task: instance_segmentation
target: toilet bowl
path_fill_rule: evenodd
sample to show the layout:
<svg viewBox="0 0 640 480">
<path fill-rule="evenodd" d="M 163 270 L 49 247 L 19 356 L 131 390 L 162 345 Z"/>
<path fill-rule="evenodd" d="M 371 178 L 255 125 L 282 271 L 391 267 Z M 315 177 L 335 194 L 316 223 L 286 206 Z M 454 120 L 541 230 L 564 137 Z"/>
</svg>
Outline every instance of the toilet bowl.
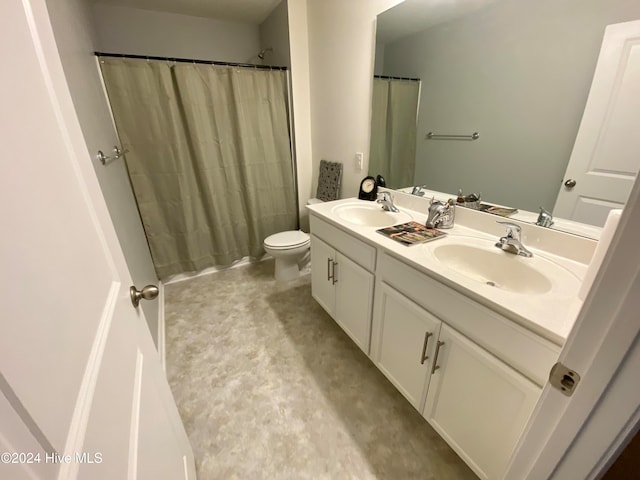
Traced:
<svg viewBox="0 0 640 480">
<path fill-rule="evenodd" d="M 274 234 L 266 238 L 263 243 L 265 251 L 275 259 L 275 277 L 277 281 L 286 282 L 296 279 L 300 276 L 300 270 L 308 260 L 310 249 L 310 236 L 306 233 L 299 230 L 297 231 L 287 231 Z M 322 200 L 315 198 L 307 200 L 307 205 L 322 203 Z"/>
<path fill-rule="evenodd" d="M 300 231 L 286 231 L 271 235 L 264 240 L 263 245 L 266 252 L 275 258 L 275 277 L 277 281 L 284 282 L 288 282 L 299 277 L 301 264 L 307 255 L 310 249 L 310 237 L 307 233 Z"/>
</svg>

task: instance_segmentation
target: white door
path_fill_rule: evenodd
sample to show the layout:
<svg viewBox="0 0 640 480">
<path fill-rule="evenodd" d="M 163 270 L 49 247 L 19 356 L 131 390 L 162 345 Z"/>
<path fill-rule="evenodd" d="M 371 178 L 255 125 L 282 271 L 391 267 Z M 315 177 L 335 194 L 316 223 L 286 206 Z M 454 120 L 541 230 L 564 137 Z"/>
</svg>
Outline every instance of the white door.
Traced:
<svg viewBox="0 0 640 480">
<path fill-rule="evenodd" d="M 640 20 L 607 26 L 590 92 L 574 147 L 553 212 L 555 216 L 594 225 L 603 226 L 610 210 L 623 207 L 627 200 L 640 165 L 640 89 Z"/>
<path fill-rule="evenodd" d="M 131 280 L 95 176 L 66 85 L 50 29 L 37 25 L 33 17 L 42 15 L 43 2 L 7 0 L 0 4 L 4 41 L 0 43 L 0 53 L 7 67 L 0 76 L 0 127 L 4 148 L 0 160 L 0 216 L 3 228 L 0 237 L 0 416 L 0 451 L 35 454 L 29 458 L 16 456 L 16 463 L 0 462 L 0 478 L 180 479 L 196 477 L 192 452 L 140 309 L 134 309 L 128 297 Z"/>
</svg>

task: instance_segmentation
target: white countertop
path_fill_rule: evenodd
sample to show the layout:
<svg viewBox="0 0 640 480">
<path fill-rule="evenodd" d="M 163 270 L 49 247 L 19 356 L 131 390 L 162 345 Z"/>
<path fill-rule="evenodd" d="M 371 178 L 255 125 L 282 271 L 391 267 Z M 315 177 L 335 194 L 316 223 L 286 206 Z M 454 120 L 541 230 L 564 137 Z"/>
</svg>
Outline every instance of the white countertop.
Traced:
<svg viewBox="0 0 640 480">
<path fill-rule="evenodd" d="M 437 260 L 433 252 L 436 247 L 447 243 L 476 242 L 480 240 L 495 242 L 499 238 L 502 226 L 494 226 L 495 216 L 478 212 L 462 213 L 462 209 L 457 209 L 454 228 L 445 230 L 446 236 L 427 243 L 406 246 L 375 231 L 379 228 L 352 224 L 331 213 L 335 207 L 348 204 L 376 205 L 371 202 L 351 198 L 307 206 L 312 213 L 366 242 L 375 246 L 463 294 L 511 319 L 526 328 L 559 345 L 563 345 L 583 304 L 577 295 L 587 268 L 585 260 L 595 247 L 595 242 L 584 239 L 585 244 L 576 245 L 577 237 L 559 232 L 553 232 L 554 238 L 539 240 L 537 235 L 550 235 L 540 227 L 523 227 L 523 243 L 535 256 L 531 259 L 513 255 L 513 261 L 536 262 L 536 268 L 543 271 L 546 262 L 553 262 L 553 267 L 561 270 L 557 277 L 549 275 L 552 285 L 549 291 L 539 294 L 525 294 L 508 291 L 485 284 L 460 273 Z M 538 245 L 558 245 L 560 252 L 579 250 L 587 252 L 577 256 L 580 261 L 538 247 Z M 423 212 L 401 206 L 396 202 L 401 211 L 409 215 L 411 219 L 425 225 L 427 208 Z M 476 228 L 483 222 L 488 222 L 490 233 Z M 527 243 L 527 235 L 532 243 Z"/>
</svg>

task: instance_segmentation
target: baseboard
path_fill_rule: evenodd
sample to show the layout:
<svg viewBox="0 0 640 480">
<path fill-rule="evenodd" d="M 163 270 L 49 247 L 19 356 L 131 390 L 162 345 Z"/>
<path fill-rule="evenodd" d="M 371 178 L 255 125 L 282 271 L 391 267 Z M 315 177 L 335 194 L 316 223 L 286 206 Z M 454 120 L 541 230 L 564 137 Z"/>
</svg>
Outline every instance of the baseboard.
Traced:
<svg viewBox="0 0 640 480">
<path fill-rule="evenodd" d="M 166 376 L 166 356 L 165 333 L 165 306 L 164 283 L 160 281 L 158 283 L 159 292 L 158 299 L 159 304 L 158 313 L 158 321 L 157 344 L 158 352 L 160 357 L 163 370 Z"/>
<path fill-rule="evenodd" d="M 223 271 L 244 266 L 253 263 L 264 261 L 273 258 L 268 254 L 264 254 L 261 258 L 257 259 L 253 258 L 245 257 L 235 262 L 228 266 L 218 267 L 212 267 L 196 272 L 183 273 L 170 276 L 165 281 L 165 285 L 168 285 L 199 277 L 204 276 Z"/>
</svg>

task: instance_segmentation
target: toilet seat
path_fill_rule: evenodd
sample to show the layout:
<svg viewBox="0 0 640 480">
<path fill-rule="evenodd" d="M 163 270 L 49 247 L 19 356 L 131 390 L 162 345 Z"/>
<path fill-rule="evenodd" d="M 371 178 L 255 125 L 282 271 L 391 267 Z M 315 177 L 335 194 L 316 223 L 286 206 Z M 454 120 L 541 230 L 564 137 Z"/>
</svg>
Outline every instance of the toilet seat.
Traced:
<svg viewBox="0 0 640 480">
<path fill-rule="evenodd" d="M 276 233 L 271 235 L 264 240 L 264 246 L 276 250 L 283 250 L 290 249 L 306 245 L 306 244 L 310 243 L 310 238 L 308 234 L 299 230 L 295 231 L 288 231 Z"/>
</svg>

